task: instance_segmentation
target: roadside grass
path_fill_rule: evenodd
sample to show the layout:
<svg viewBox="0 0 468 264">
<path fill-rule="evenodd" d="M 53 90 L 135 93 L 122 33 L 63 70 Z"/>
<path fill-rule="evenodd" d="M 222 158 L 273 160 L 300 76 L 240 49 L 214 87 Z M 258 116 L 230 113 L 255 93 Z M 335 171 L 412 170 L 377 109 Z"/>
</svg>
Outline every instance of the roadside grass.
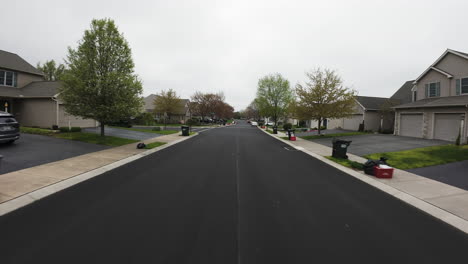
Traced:
<svg viewBox="0 0 468 264">
<path fill-rule="evenodd" d="M 459 161 L 468 160 L 468 145 L 459 146 L 453 145 L 443 145 L 441 146 L 433 146 L 402 151 L 383 153 L 376 153 L 364 156 L 369 159 L 378 159 L 381 157 L 387 157 L 387 162 L 390 166 L 401 169 L 408 169 L 439 165 Z"/>
<path fill-rule="evenodd" d="M 311 140 L 315 139 L 328 138 L 339 137 L 348 136 L 352 136 L 359 135 L 370 134 L 367 132 L 348 132 L 344 133 L 326 134 L 319 135 L 301 136 L 302 139 Z"/>
<path fill-rule="evenodd" d="M 109 126 L 112 128 L 115 128 L 120 129 L 133 131 L 149 133 L 159 134 L 166 135 L 173 134 L 178 132 L 180 131 L 174 130 L 162 130 L 156 131 L 149 129 L 130 128 L 129 128 L 113 126 Z"/>
<path fill-rule="evenodd" d="M 271 134 L 273 134 L 273 131 L 268 128 L 267 127 L 266 131 Z"/>
<path fill-rule="evenodd" d="M 59 133 L 52 136 L 63 139 L 74 140 L 79 141 L 96 144 L 111 146 L 120 146 L 124 145 L 138 142 L 138 140 L 129 139 L 110 136 L 106 136 L 102 137 L 98 134 L 81 132 L 74 132 L 70 133 Z"/>
<path fill-rule="evenodd" d="M 197 133 L 195 132 L 189 132 L 189 136 L 191 136 Z M 182 136 L 182 134 L 179 134 L 179 136 Z"/>
<path fill-rule="evenodd" d="M 146 149 L 150 149 L 158 147 L 163 145 L 167 143 L 165 142 L 151 142 L 153 143 L 146 144 L 145 150 Z"/>
<path fill-rule="evenodd" d="M 285 140 L 289 140 L 289 137 L 280 137 L 280 138 Z"/>
<path fill-rule="evenodd" d="M 344 166 L 350 168 L 359 170 L 363 170 L 363 164 L 362 164 L 358 162 L 352 161 L 348 159 L 341 159 L 330 156 L 326 156 L 325 158 L 326 158 Z"/>
<path fill-rule="evenodd" d="M 26 127 L 20 127 L 20 132 L 22 133 L 33 134 L 51 136 L 56 134 L 59 132 L 52 131 L 54 130 L 38 128 Z"/>
</svg>

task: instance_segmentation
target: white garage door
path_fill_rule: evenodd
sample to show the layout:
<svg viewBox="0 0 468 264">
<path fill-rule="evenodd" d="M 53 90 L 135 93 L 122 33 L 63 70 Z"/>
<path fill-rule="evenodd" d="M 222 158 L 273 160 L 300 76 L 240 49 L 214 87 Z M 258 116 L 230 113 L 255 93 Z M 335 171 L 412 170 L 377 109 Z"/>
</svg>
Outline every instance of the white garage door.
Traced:
<svg viewBox="0 0 468 264">
<path fill-rule="evenodd" d="M 455 141 L 458 136 L 461 120 L 461 114 L 435 114 L 434 133 L 434 138 L 437 139 L 451 141 Z"/>
<path fill-rule="evenodd" d="M 359 127 L 359 124 L 361 124 L 363 120 L 363 115 L 361 114 L 357 114 L 359 115 L 353 115 L 348 118 L 345 118 L 344 121 L 343 125 L 343 129 L 348 130 L 358 131 Z"/>
<path fill-rule="evenodd" d="M 417 137 L 422 137 L 422 130 L 423 118 L 422 114 L 401 114 L 400 121 L 400 136 Z"/>
</svg>

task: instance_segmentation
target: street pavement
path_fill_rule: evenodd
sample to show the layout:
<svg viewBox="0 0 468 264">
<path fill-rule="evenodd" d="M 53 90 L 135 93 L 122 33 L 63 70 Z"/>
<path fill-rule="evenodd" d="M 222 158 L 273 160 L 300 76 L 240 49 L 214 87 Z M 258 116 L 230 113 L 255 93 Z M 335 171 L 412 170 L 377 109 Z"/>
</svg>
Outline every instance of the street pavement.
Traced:
<svg viewBox="0 0 468 264">
<path fill-rule="evenodd" d="M 0 218 L 0 263 L 251 263 L 462 263 L 466 261 L 467 235 L 428 215 L 332 167 L 301 152 L 288 149 L 285 144 L 244 123 L 234 126 L 208 130 L 193 138 L 145 157 L 48 197 Z"/>
</svg>

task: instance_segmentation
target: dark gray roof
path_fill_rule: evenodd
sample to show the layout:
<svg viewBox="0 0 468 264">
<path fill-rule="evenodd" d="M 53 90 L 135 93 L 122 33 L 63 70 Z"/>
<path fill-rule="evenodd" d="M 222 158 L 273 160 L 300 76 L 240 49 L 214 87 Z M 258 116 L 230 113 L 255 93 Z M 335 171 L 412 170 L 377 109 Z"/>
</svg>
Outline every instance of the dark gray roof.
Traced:
<svg viewBox="0 0 468 264">
<path fill-rule="evenodd" d="M 388 102 L 389 98 L 376 97 L 360 96 L 356 96 L 356 100 L 366 109 L 364 110 L 380 110 L 382 105 L 383 105 Z"/>
<path fill-rule="evenodd" d="M 0 86 L 0 96 L 7 97 L 19 98 L 26 97 L 52 97 L 58 93 L 59 86 L 61 85 L 59 81 L 37 81 L 29 84 L 22 88 Z"/>
<path fill-rule="evenodd" d="M 429 98 L 421 100 L 416 101 L 411 103 L 404 104 L 394 107 L 395 109 L 412 108 L 416 108 L 439 107 L 443 107 L 464 106 L 468 106 L 468 95 L 463 95 L 461 96 L 455 96 L 443 97 Z"/>
<path fill-rule="evenodd" d="M 16 54 L 1 50 L 0 51 L 0 68 L 2 68 L 12 70 L 43 76 L 43 73 L 34 67 L 19 56 Z"/>
<path fill-rule="evenodd" d="M 454 51 L 468 57 L 468 54 L 466 53 L 454 50 L 452 51 Z"/>
<path fill-rule="evenodd" d="M 394 100 L 400 104 L 406 104 L 412 102 L 412 93 L 411 89 L 413 88 L 414 84 L 413 85 L 414 80 L 412 80 L 404 83 L 390 98 L 390 99 Z"/>
</svg>

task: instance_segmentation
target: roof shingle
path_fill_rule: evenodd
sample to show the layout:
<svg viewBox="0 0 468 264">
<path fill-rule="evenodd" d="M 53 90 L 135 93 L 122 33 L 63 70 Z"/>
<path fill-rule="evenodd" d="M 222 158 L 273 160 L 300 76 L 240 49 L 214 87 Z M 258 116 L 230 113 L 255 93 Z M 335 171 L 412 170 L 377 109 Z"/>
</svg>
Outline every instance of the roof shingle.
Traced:
<svg viewBox="0 0 468 264">
<path fill-rule="evenodd" d="M 22 72 L 43 76 L 43 73 L 34 67 L 19 56 L 16 54 L 1 50 L 0 51 L 0 68 L 2 68 Z"/>
</svg>

